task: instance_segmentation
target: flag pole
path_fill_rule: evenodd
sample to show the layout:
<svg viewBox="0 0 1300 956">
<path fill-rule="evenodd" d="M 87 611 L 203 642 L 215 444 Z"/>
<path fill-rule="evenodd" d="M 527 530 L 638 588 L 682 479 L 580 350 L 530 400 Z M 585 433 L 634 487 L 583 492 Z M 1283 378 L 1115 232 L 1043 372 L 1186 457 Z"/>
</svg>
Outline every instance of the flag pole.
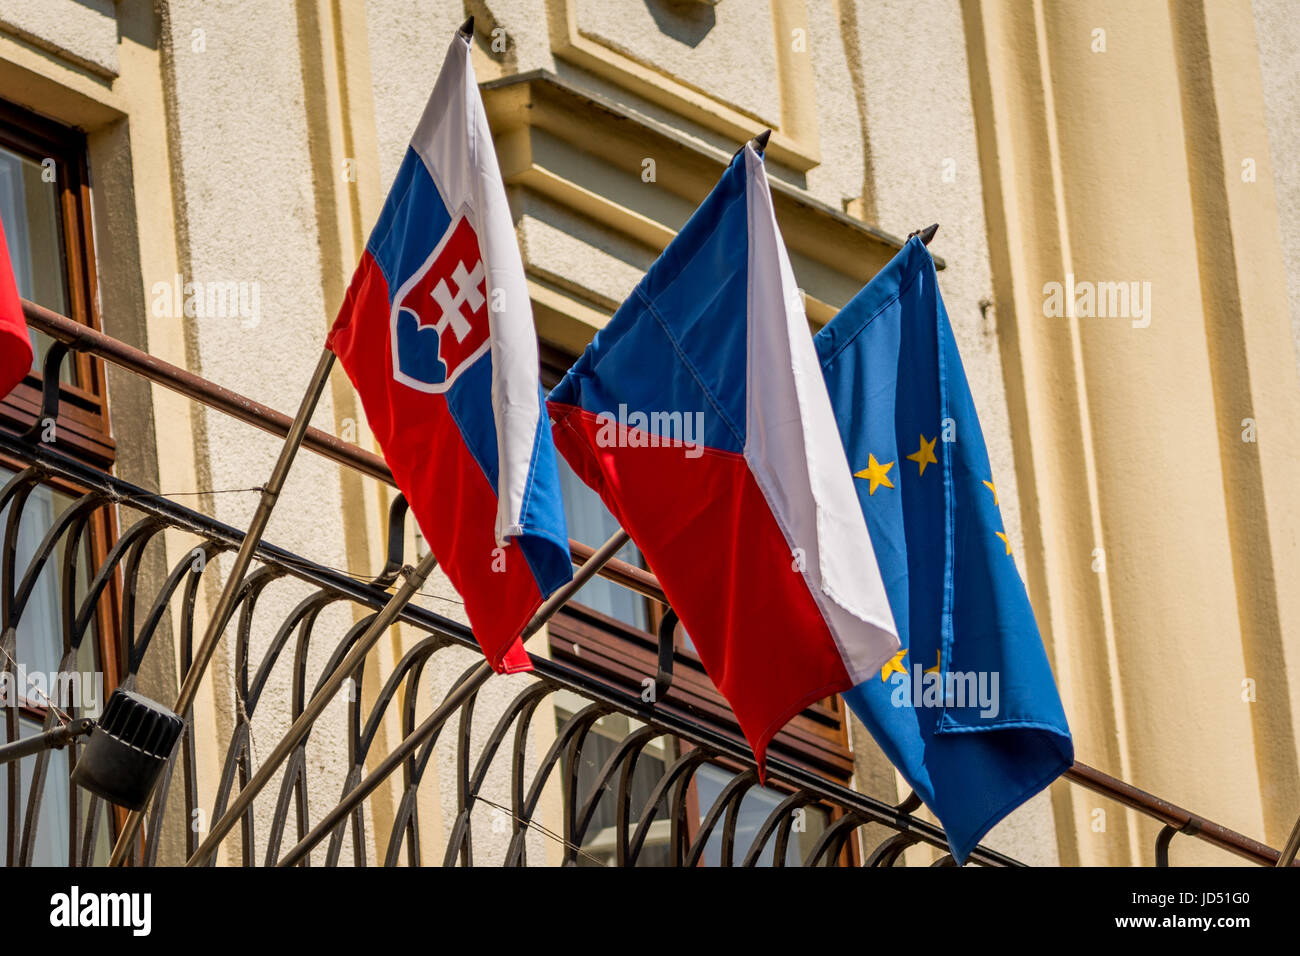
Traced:
<svg viewBox="0 0 1300 956">
<path fill-rule="evenodd" d="M 297 863 L 410 756 L 437 733 L 448 717 L 476 692 L 493 672 L 484 660 L 461 683 L 452 689 L 442 703 L 369 774 L 362 780 L 297 844 L 276 865 L 289 866 Z M 578 569 L 571 581 L 552 595 L 542 606 L 521 635 L 521 640 L 534 633 L 616 554 L 629 539 L 627 532 L 620 528 Z"/>
<path fill-rule="evenodd" d="M 1300 849 L 1300 818 L 1299 816 L 1279 856 L 1276 866 L 1281 867 L 1291 867 Z"/>
<path fill-rule="evenodd" d="M 339 689 L 363 661 L 365 656 L 413 597 L 435 566 L 437 560 L 430 553 L 408 574 L 405 583 L 391 598 L 311 700 L 249 782 L 243 787 L 220 819 L 215 822 L 205 839 L 186 863 L 187 867 L 202 865 L 272 777 L 279 766 L 310 732 L 314 721 L 331 701 Z M 620 528 L 578 568 L 572 579 L 552 594 L 542 605 L 522 630 L 519 640 L 525 641 L 543 627 L 552 616 L 629 541 L 628 533 Z M 435 713 L 442 713 L 457 706 L 480 687 L 494 672 L 484 659 L 467 679 L 455 688 Z M 356 800 L 364 799 L 385 776 L 372 773 L 362 785 L 374 781 Z M 388 766 L 391 754 L 380 767 Z"/>
<path fill-rule="evenodd" d="M 262 488 L 259 501 L 216 606 L 210 618 L 202 641 L 180 688 L 172 710 L 188 722 L 188 713 L 197 694 L 198 687 L 232 613 L 247 570 L 264 533 L 293 461 L 305 435 L 311 418 L 327 383 L 336 357 L 332 351 L 324 348 L 269 478 Z M 132 811 L 128 816 L 110 857 L 109 866 L 119 866 L 124 863 L 143 818 L 143 811 Z"/>
</svg>

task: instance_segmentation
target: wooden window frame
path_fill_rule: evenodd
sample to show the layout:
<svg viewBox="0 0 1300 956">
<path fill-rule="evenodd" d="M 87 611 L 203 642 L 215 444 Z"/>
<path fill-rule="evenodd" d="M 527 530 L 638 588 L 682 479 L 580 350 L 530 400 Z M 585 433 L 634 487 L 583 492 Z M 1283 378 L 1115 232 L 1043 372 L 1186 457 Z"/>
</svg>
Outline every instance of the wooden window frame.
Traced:
<svg viewBox="0 0 1300 956">
<path fill-rule="evenodd" d="M 86 136 L 80 131 L 59 124 L 0 99 L 0 146 L 36 160 L 53 159 L 56 176 L 61 246 L 67 294 L 68 318 L 96 330 L 102 330 L 97 305 L 97 284 L 91 215 L 91 198 Z M 105 371 L 102 359 L 83 353 L 72 353 L 63 360 L 72 370 L 72 383 L 61 384 L 57 426 L 59 448 L 92 465 L 109 471 L 115 459 L 115 444 L 111 434 L 105 387 Z M 22 432 L 36 422 L 40 414 L 43 378 L 39 370 L 33 370 L 0 403 L 0 427 Z"/>
</svg>

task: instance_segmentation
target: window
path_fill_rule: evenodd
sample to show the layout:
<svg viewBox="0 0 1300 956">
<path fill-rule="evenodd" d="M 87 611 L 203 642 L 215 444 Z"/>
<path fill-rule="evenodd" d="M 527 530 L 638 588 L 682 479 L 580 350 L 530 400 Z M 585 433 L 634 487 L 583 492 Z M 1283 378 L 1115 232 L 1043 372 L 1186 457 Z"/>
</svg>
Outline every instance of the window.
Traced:
<svg viewBox="0 0 1300 956">
<path fill-rule="evenodd" d="M 558 456 L 561 490 L 570 536 L 595 548 L 605 541 L 618 529 L 618 523 L 604 506 L 599 496 L 576 475 L 562 456 Z M 648 599 L 600 577 L 595 577 L 574 595 L 575 601 L 601 614 L 638 629 L 648 630 L 650 626 L 650 611 Z M 630 540 L 617 554 L 617 558 L 636 566 L 643 565 L 639 551 Z"/>
<path fill-rule="evenodd" d="M 751 845 L 759 829 L 785 796 L 771 787 L 756 787 L 748 790 L 742 800 L 737 816 L 735 847 L 736 856 L 729 865 L 738 866 L 743 862 L 743 855 Z M 792 828 L 785 855 L 786 866 L 798 866 L 806 859 L 831 821 L 829 813 L 825 808 L 814 805 L 803 809 L 801 818 Z M 732 777 L 731 773 L 713 765 L 704 765 L 694 777 L 696 794 L 695 818 L 702 820 Z M 714 828 L 704 848 L 701 861 L 708 866 L 722 865 L 722 826 Z M 758 859 L 758 866 L 772 866 L 775 853 L 775 839 L 769 839 Z"/>
<path fill-rule="evenodd" d="M 97 326 L 84 136 L 8 104 L 0 103 L 0 212 L 19 295 L 82 324 Z M 115 632 L 118 594 L 109 587 L 70 666 L 63 667 L 67 639 L 63 625 L 65 582 L 78 606 L 84 597 L 92 570 L 103 560 L 115 533 L 114 518 L 98 510 L 78 543 L 75 581 L 62 580 L 69 545 L 66 536 L 42 569 L 9 643 L 0 642 L 0 727 L 5 741 L 40 733 L 51 712 L 95 717 L 114 685 L 117 672 Z M 66 356 L 59 371 L 60 406 L 54 432 L 57 450 L 96 467 L 112 467 L 115 446 L 109 433 L 102 364 L 88 355 Z M 67 865 L 72 853 L 72 834 L 81 830 L 90 799 L 83 793 L 75 802 L 79 817 L 74 828 L 69 751 L 50 751 L 31 862 L 40 865 Z M 50 527 L 83 490 L 60 483 L 40 483 L 31 492 L 17 517 L 15 581 L 17 585 Z M 0 856 L 9 866 L 17 862 L 36 756 L 0 767 Z M 22 433 L 35 423 L 40 411 L 43 361 L 54 341 L 34 329 L 31 333 L 36 359 L 31 373 L 0 404 L 0 430 Z M 101 818 L 93 858 L 106 860 L 112 838 L 113 811 L 100 801 Z M 6 487 L 24 465 L 0 453 L 0 488 Z M 9 502 L 0 512 L 0 545 L 14 509 Z M 16 821 L 10 821 L 10 810 L 17 806 Z"/>
<path fill-rule="evenodd" d="M 657 673 L 658 628 L 667 610 L 661 605 L 604 578 L 594 578 L 549 622 L 550 650 L 554 659 L 639 695 L 643 680 Z M 800 764 L 840 783 L 848 783 L 854 768 L 848 745 L 847 718 L 843 702 L 835 696 L 814 704 L 789 723 L 768 748 L 772 756 Z M 674 682 L 661 707 L 685 713 L 691 719 L 738 740 L 743 739 L 729 706 L 711 682 L 682 626 L 674 633 Z M 561 457 L 559 462 L 562 493 L 571 538 L 596 548 L 619 527 L 597 493 L 584 484 Z M 689 797 L 692 836 L 735 768 L 706 765 L 694 776 Z M 583 795 L 603 763 L 602 745 L 611 752 L 624 733 L 611 730 L 612 717 L 598 721 L 584 745 L 579 772 L 579 793 Z M 614 799 L 602 796 L 579 863 L 588 865 L 612 852 Z M 742 830 L 757 828 L 785 795 L 775 788 L 754 788 L 743 798 L 737 844 L 747 846 Z M 667 763 L 680 755 L 645 751 L 634 774 L 633 792 L 636 811 Z M 832 819 L 828 808 L 806 807 L 798 840 L 791 838 L 788 854 L 805 854 Z M 668 862 L 666 808 L 661 807 L 641 858 L 646 865 Z M 542 345 L 543 385 L 553 387 L 575 359 L 554 347 Z M 617 557 L 635 566 L 645 567 L 639 551 L 629 542 Z M 716 862 L 721 849 L 720 829 L 705 847 L 705 862 Z M 766 849 L 762 862 L 770 866 L 773 849 Z M 570 715 L 559 713 L 561 724 Z"/>
<path fill-rule="evenodd" d="M 52 160 L 46 164 L 0 145 L 0 216 L 11 239 L 10 259 L 18 290 L 21 296 L 62 314 L 67 313 L 67 291 L 62 262 L 62 234 L 60 226 L 58 193 L 52 181 L 57 172 Z M 36 356 L 34 367 L 38 371 L 51 342 L 43 333 L 32 331 L 31 335 Z M 65 374 L 64 381 L 71 383 L 71 374 Z"/>
<path fill-rule="evenodd" d="M 95 281 L 85 140 L 82 134 L 0 101 L 0 211 L 19 295 L 80 323 L 99 328 L 94 311 Z M 61 399 L 58 432 L 60 448 L 102 468 L 112 464 L 115 449 L 109 433 L 102 363 L 88 355 L 73 355 L 66 358 L 60 371 Z M 23 431 L 36 421 L 40 408 L 43 359 L 53 343 L 43 333 L 31 331 L 36 361 L 28 378 L 0 402 L 0 427 Z"/>
</svg>

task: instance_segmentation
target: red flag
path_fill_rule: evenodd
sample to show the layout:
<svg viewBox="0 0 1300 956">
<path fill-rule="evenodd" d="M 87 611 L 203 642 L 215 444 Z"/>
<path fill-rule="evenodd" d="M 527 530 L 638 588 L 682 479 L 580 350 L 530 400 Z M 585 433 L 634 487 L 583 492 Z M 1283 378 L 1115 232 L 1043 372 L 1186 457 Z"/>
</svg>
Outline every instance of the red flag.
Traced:
<svg viewBox="0 0 1300 956">
<path fill-rule="evenodd" d="M 33 353 L 9 257 L 3 228 L 0 224 L 0 398 L 8 394 L 25 376 L 32 366 Z"/>
</svg>

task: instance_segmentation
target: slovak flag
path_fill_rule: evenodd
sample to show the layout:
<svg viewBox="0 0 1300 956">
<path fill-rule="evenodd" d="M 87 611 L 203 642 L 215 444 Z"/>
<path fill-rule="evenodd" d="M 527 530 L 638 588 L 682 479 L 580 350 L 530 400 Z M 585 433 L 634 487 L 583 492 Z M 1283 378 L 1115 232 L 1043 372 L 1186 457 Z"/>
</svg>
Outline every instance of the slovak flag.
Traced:
<svg viewBox="0 0 1300 956">
<path fill-rule="evenodd" d="M 542 405 L 537 342 L 521 258 L 491 136 L 471 64 L 468 37 L 457 34 L 327 340 L 358 391 L 370 425 L 436 559 L 464 601 L 475 637 L 497 672 L 529 671 L 532 664 L 517 637 L 545 598 L 572 578 L 572 571 L 554 447 Z"/>
<path fill-rule="evenodd" d="M 644 554 L 720 692 L 727 698 L 762 770 L 769 743 L 786 722 L 812 703 L 865 681 L 898 651 L 899 641 L 783 241 L 779 233 L 761 156 L 749 144 L 738 152 L 717 185 L 548 398 L 558 447 L 580 477 L 595 489 Z"/>
</svg>

